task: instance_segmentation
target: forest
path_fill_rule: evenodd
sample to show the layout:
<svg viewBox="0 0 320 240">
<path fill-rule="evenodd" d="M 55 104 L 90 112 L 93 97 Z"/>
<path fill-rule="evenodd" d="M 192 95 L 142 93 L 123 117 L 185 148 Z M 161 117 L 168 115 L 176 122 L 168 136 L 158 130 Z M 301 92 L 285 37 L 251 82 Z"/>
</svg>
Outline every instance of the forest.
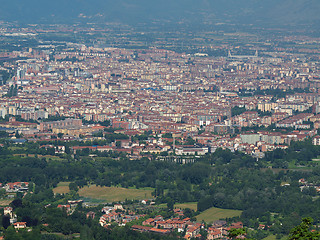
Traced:
<svg viewBox="0 0 320 240">
<path fill-rule="evenodd" d="M 17 198 L 13 203 L 20 221 L 26 221 L 31 226 L 42 228 L 42 224 L 50 222 L 51 230 L 67 234 L 79 231 L 79 225 L 88 226 L 86 234 L 99 234 L 99 230 L 93 231 L 89 222 L 84 221 L 81 205 L 77 210 L 80 214 L 64 215 L 58 208 L 44 208 L 45 205 L 62 203 L 68 199 L 77 198 L 76 190 L 90 184 L 94 184 L 98 186 L 112 186 L 141 188 L 150 187 L 154 189 L 153 195 L 157 204 L 165 203 L 169 204 L 191 202 L 198 202 L 198 211 L 190 214 L 191 217 L 211 207 L 242 210 L 239 220 L 243 221 L 244 225 L 251 228 L 256 228 L 262 223 L 270 226 L 270 231 L 274 234 L 288 234 L 293 227 L 298 225 L 302 217 L 312 217 L 315 224 L 320 222 L 320 199 L 315 187 L 320 185 L 320 167 L 312 159 L 320 156 L 320 147 L 312 145 L 310 139 L 303 142 L 295 142 L 289 148 L 284 150 L 278 149 L 272 152 L 267 153 L 264 159 L 256 159 L 241 152 L 232 152 L 228 150 L 218 149 L 213 153 L 198 158 L 196 162 L 182 165 L 173 162 L 157 161 L 156 155 L 152 154 L 137 160 L 130 160 L 124 153 L 92 151 L 86 148 L 73 154 L 70 149 L 74 144 L 79 146 L 80 142 L 62 142 L 55 140 L 48 144 L 57 145 L 66 145 L 66 154 L 55 154 L 52 148 L 44 148 L 48 143 L 37 143 L 27 142 L 18 146 L 6 141 L 0 149 L 0 182 L 4 183 L 20 181 L 31 182 L 34 192 L 30 192 L 21 200 L 22 196 L 18 194 Z M 59 195 L 54 195 L 52 190 L 58 183 L 63 181 L 72 182 L 75 190 L 67 196 Z M 120 239 L 128 229 L 118 229 L 114 231 L 100 233 L 109 234 L 108 237 L 96 237 L 92 239 Z M 295 169 L 288 168 L 293 160 L 297 166 L 308 166 Z M 310 184 L 304 187 L 298 182 L 303 179 Z M 112 238 L 113 234 L 119 234 L 119 238 Z M 51 235 L 43 239 L 54 239 Z M 66 232 L 66 226 L 72 232 Z M 138 238 L 131 239 L 144 239 L 140 235 Z M 44 157 L 50 155 L 53 159 Z M 72 220 L 77 217 L 77 221 Z"/>
</svg>

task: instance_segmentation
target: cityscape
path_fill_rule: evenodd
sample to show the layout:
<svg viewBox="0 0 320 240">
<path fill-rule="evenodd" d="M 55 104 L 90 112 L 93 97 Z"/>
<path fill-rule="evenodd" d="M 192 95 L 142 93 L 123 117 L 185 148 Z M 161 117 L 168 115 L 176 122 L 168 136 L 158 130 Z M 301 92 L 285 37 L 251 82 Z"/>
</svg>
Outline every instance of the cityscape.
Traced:
<svg viewBox="0 0 320 240">
<path fill-rule="evenodd" d="M 22 23 L 0 19 L 0 204 L 1 221 L 0 239 L 204 239 L 320 239 L 320 165 L 320 35 L 317 27 L 265 26 L 232 23 L 228 20 L 214 24 L 205 23 L 201 28 L 184 21 L 170 27 L 157 23 L 132 25 L 116 22 L 94 22 L 91 18 L 82 13 L 78 16 L 83 22 L 67 23 Z"/>
</svg>

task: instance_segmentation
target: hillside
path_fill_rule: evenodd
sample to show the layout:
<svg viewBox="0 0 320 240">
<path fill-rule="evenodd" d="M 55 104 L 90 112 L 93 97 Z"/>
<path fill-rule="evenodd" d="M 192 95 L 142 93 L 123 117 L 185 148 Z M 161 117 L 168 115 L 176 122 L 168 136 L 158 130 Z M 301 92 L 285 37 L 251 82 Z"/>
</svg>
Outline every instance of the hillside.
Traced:
<svg viewBox="0 0 320 240">
<path fill-rule="evenodd" d="M 70 0 L 66 1 L 62 0 L 51 1 L 31 0 L 28 1 L 16 0 L 1 2 L 0 15 L 0 20 L 15 20 L 26 23 L 35 23 L 48 22 L 63 23 L 84 21 L 95 22 L 120 22 L 130 24 L 145 23 L 182 23 L 191 24 L 200 23 L 215 24 L 223 22 L 251 24 L 263 26 L 280 26 L 288 24 L 299 25 L 307 24 L 319 29 L 320 17 L 317 13 L 320 8 L 320 1 L 316 0 L 270 0 L 266 1 L 256 0 L 166 0 L 159 1 L 151 0 L 121 0 L 117 1 L 105 0 L 94 0 L 90 1 L 78 0 Z"/>
</svg>

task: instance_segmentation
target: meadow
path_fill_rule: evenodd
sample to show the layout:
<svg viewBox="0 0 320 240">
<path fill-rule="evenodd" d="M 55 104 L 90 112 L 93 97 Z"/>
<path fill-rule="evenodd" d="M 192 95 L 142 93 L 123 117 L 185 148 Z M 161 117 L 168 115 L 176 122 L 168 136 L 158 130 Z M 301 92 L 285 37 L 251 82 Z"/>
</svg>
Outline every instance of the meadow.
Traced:
<svg viewBox="0 0 320 240">
<path fill-rule="evenodd" d="M 222 219 L 240 216 L 242 212 L 243 211 L 237 210 L 224 209 L 218 208 L 213 207 L 206 210 L 200 214 L 196 216 L 197 220 L 198 221 L 202 221 L 202 220 L 208 223 L 211 222 L 218 221 L 216 220 Z"/>
<path fill-rule="evenodd" d="M 153 188 L 143 188 L 139 189 L 115 187 L 103 187 L 92 185 L 90 186 L 86 186 L 80 189 L 79 190 L 79 196 L 85 198 L 103 200 L 107 202 L 110 202 L 125 201 L 126 199 L 131 200 L 140 200 L 153 198 L 152 197 L 151 193 L 153 192 Z"/>
</svg>

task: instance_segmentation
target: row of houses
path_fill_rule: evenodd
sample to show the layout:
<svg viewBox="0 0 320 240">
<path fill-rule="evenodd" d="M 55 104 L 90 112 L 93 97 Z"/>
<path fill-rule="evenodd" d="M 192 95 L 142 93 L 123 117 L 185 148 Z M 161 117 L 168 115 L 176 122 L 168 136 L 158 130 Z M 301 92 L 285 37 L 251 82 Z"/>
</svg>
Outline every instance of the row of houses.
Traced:
<svg viewBox="0 0 320 240">
<path fill-rule="evenodd" d="M 125 214 L 124 212 L 125 210 L 121 204 L 116 204 L 112 207 L 107 207 L 109 206 L 103 207 L 101 211 L 106 214 L 104 214 L 102 215 L 99 220 L 99 224 L 104 227 L 108 225 L 111 222 L 116 222 L 120 225 L 124 226 L 125 224 L 134 220 L 138 220 L 139 218 L 143 216 L 144 215 L 137 215 L 132 212 L 128 212 L 128 214 Z"/>
<path fill-rule="evenodd" d="M 241 222 L 235 222 L 237 223 L 232 223 L 231 226 L 227 227 L 226 228 L 226 224 L 220 225 L 214 225 L 208 228 L 207 233 L 207 240 L 222 239 L 228 239 L 228 231 L 231 229 L 238 229 L 243 228 L 243 223 Z M 241 235 L 243 236 L 238 236 L 237 239 L 244 239 L 245 237 L 245 235 Z"/>
<path fill-rule="evenodd" d="M 146 231 L 145 226 L 149 226 L 151 228 L 147 231 L 151 231 L 151 232 L 155 229 L 160 229 L 166 231 L 161 233 L 167 233 L 176 230 L 179 232 L 187 231 L 184 237 L 186 239 L 196 238 L 201 236 L 200 233 L 200 229 L 204 227 L 202 224 L 192 222 L 190 218 L 186 218 L 182 219 L 178 218 L 179 217 L 175 218 L 164 220 L 162 216 L 159 215 L 154 218 L 150 218 L 144 221 L 142 224 L 144 228 L 140 226 L 140 230 L 143 229 Z M 139 230 L 139 226 L 136 226 L 132 229 L 136 230 Z M 179 214 L 180 211 L 174 211 L 178 214 Z"/>
<path fill-rule="evenodd" d="M 27 182 L 11 182 L 9 183 L 8 183 L 3 186 L 2 182 L 1 184 L 0 182 L 0 187 L 1 187 L 7 191 L 5 192 L 24 192 L 28 191 L 29 185 L 29 183 Z"/>
<path fill-rule="evenodd" d="M 293 131 L 294 132 L 284 134 L 284 133 L 277 132 L 273 132 L 261 131 L 255 133 L 251 132 L 244 133 L 240 134 L 241 141 L 242 143 L 255 144 L 258 142 L 264 142 L 268 144 L 290 144 L 291 141 L 295 141 L 302 140 L 308 137 L 312 137 L 316 135 L 317 134 L 317 130 L 313 130 Z"/>
</svg>

